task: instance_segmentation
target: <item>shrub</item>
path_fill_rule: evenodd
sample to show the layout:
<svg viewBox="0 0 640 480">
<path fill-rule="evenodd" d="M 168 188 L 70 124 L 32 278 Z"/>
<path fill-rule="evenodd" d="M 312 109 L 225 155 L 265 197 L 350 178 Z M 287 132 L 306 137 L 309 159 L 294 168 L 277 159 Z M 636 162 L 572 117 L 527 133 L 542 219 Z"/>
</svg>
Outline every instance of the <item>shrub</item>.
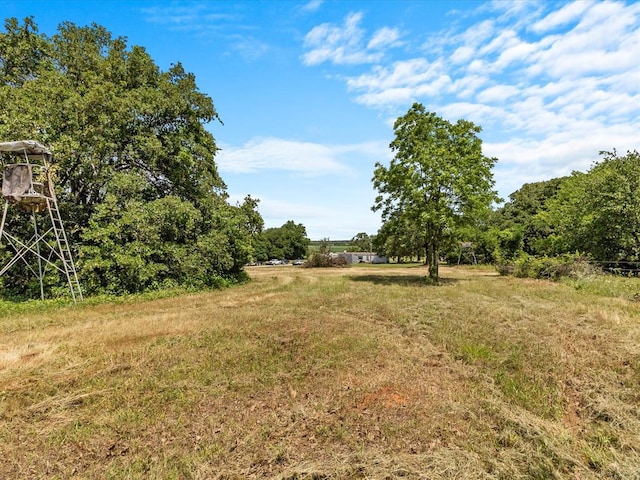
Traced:
<svg viewBox="0 0 640 480">
<path fill-rule="evenodd" d="M 514 259 L 512 263 L 500 263 L 495 266 L 502 275 L 511 275 L 522 278 L 529 278 L 557 280 L 563 277 L 582 278 L 600 273 L 600 269 L 592 264 L 587 257 L 580 253 L 570 254 L 564 254 L 552 257 L 545 256 L 541 257 L 532 256 L 525 253 L 522 253 Z"/>
<path fill-rule="evenodd" d="M 311 255 L 306 261 L 303 266 L 307 268 L 318 268 L 339 267 L 343 267 L 347 266 L 346 260 L 342 257 L 338 256 L 334 256 L 330 254 L 317 252 Z"/>
</svg>

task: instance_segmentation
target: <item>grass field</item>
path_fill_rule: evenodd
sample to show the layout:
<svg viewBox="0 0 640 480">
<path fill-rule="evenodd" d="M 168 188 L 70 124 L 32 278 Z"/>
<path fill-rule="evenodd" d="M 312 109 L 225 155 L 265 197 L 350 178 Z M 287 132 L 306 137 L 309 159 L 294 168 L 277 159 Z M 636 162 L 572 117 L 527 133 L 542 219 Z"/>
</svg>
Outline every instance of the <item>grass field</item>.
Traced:
<svg viewBox="0 0 640 480">
<path fill-rule="evenodd" d="M 329 251 L 333 253 L 339 253 L 351 250 L 350 240 L 339 240 L 333 241 L 329 240 Z M 320 244 L 324 241 L 311 241 L 309 248 L 309 254 L 319 251 Z"/>
<path fill-rule="evenodd" d="M 254 478 L 309 479 L 640 479 L 640 283 L 635 279 L 596 278 L 559 283 L 499 277 L 490 268 L 441 268 L 442 285 L 430 286 L 424 282 L 425 267 L 374 267 L 319 270 L 290 267 L 250 267 L 251 283 L 220 291 L 153 300 L 67 306 L 35 304 L 0 315 L 0 478 L 229 479 Z"/>
</svg>

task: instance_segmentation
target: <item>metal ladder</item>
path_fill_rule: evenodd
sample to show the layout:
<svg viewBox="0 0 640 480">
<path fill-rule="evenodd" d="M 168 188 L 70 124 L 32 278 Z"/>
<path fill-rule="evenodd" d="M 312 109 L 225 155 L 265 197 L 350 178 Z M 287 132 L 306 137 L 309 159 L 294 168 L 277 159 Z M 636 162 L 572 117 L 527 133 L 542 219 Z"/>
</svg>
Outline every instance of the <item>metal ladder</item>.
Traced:
<svg viewBox="0 0 640 480">
<path fill-rule="evenodd" d="M 47 208 L 49 212 L 53 231 L 57 242 L 58 250 L 55 252 L 59 257 L 62 263 L 62 271 L 66 276 L 74 302 L 82 301 L 83 297 L 75 266 L 62 220 L 55 195 L 50 198 L 47 197 Z"/>
</svg>

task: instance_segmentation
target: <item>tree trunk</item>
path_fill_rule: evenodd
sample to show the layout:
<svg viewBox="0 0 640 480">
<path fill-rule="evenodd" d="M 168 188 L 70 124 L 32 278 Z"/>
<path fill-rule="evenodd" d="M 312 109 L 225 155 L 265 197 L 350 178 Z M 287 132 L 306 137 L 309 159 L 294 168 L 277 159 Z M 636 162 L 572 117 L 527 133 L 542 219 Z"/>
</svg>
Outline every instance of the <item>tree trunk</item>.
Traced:
<svg viewBox="0 0 640 480">
<path fill-rule="evenodd" d="M 426 252 L 425 263 L 428 267 L 428 274 L 430 279 L 437 283 L 438 279 L 438 250 L 436 245 L 433 240 L 426 245 Z"/>
<path fill-rule="evenodd" d="M 434 240 L 433 249 L 433 256 L 432 263 L 429 268 L 429 276 L 436 284 L 439 280 L 439 250 L 437 245 Z"/>
</svg>

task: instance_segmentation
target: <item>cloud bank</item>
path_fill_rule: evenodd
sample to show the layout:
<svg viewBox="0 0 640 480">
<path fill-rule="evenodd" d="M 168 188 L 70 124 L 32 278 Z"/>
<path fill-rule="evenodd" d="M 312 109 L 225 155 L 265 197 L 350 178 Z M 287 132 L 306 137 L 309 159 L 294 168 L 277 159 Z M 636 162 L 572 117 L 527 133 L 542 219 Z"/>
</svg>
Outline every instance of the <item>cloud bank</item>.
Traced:
<svg viewBox="0 0 640 480">
<path fill-rule="evenodd" d="M 392 25 L 370 32 L 363 27 L 367 17 L 360 13 L 352 13 L 341 23 L 320 25 L 309 32 L 305 40 L 303 62 L 309 66 L 325 63 L 338 67 L 347 63 L 360 63 L 366 67 L 358 73 L 338 75 L 355 101 L 392 118 L 404 114 L 415 100 L 449 119 L 467 118 L 484 127 L 485 151 L 500 158 L 495 178 L 502 195 L 509 194 L 526 182 L 543 180 L 589 168 L 601 150 L 616 148 L 620 151 L 640 148 L 640 3 L 579 1 L 572 3 L 495 2 L 481 5 L 471 16 L 456 18 L 446 30 L 431 33 L 423 41 L 418 37 L 400 51 L 391 47 L 402 38 L 411 38 L 410 33 Z"/>
</svg>

